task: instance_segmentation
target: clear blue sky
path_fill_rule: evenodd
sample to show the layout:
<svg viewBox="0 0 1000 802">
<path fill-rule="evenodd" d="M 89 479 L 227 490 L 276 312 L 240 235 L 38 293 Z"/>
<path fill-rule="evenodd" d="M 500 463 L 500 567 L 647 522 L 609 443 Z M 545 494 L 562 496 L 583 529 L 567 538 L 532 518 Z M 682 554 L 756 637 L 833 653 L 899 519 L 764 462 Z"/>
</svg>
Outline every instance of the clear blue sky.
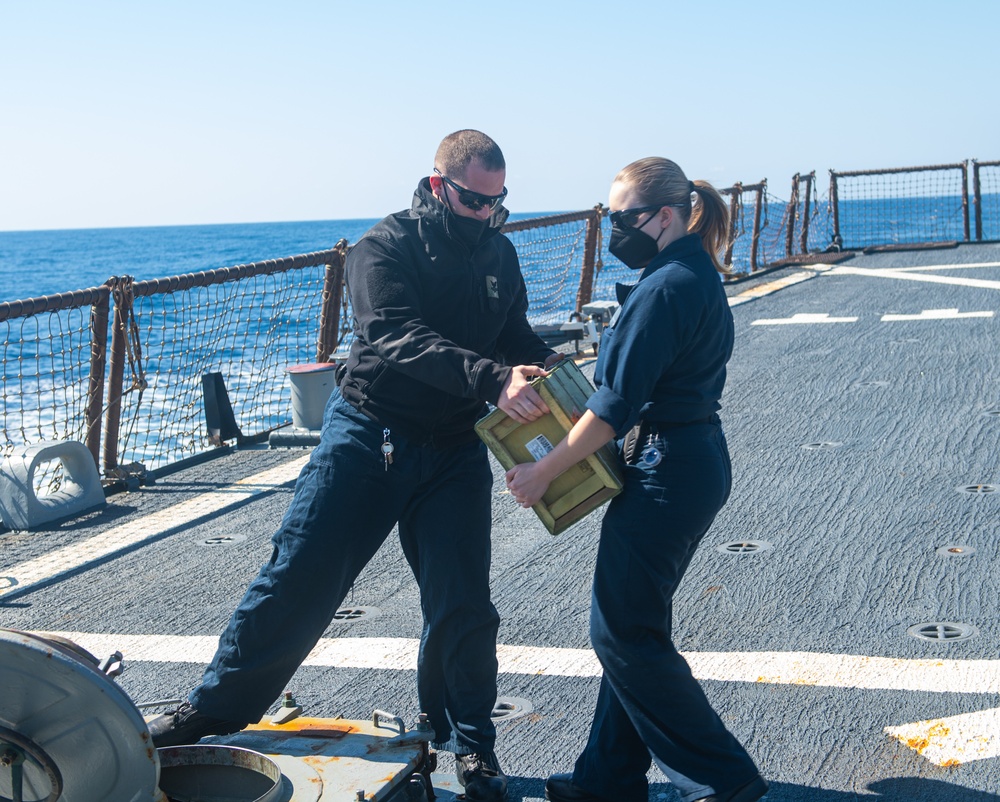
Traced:
<svg viewBox="0 0 1000 802">
<path fill-rule="evenodd" d="M 638 157 L 661 154 L 677 161 L 689 175 L 723 186 L 768 178 L 771 193 L 785 199 L 793 172 L 816 169 L 823 188 L 828 171 L 1000 159 L 1000 0 L 839 0 L 835 2 L 717 0 L 649 3 L 409 1 L 243 2 L 63 2 L 0 0 L 0 230 L 334 219 L 376 217 L 406 206 L 417 180 L 429 172 L 434 151 L 442 136 L 461 127 L 480 128 L 498 140 L 508 161 L 509 208 L 516 212 L 579 209 L 605 201 L 616 170 Z"/>
</svg>

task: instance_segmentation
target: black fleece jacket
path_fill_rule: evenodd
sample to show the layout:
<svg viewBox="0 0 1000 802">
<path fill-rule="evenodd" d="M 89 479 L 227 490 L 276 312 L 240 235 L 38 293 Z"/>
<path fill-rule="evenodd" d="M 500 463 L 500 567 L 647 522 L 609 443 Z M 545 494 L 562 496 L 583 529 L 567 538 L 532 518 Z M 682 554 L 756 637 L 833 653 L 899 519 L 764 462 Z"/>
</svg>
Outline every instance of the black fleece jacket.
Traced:
<svg viewBox="0 0 1000 802">
<path fill-rule="evenodd" d="M 486 402 L 495 404 L 513 365 L 540 363 L 553 352 L 532 330 L 526 318 L 528 302 L 515 248 L 499 230 L 508 214 L 502 207 L 496 210 L 474 249 L 453 234 L 455 215 L 433 195 L 426 177 L 416 189 L 411 209 L 393 214 L 380 221 L 351 249 L 345 267 L 355 335 L 347 363 L 340 371 L 339 386 L 344 398 L 373 419 L 421 443 L 446 446 L 475 440 L 473 425 L 485 411 Z"/>
</svg>

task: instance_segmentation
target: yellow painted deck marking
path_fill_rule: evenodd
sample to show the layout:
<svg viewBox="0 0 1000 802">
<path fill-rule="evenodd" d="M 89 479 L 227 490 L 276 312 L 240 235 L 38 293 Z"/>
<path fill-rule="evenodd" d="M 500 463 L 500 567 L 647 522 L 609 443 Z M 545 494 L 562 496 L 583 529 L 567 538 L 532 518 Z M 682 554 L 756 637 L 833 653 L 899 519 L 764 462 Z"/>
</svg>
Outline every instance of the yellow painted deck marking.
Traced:
<svg viewBox="0 0 1000 802">
<path fill-rule="evenodd" d="M 828 270 L 827 266 L 817 265 L 808 267 L 807 271 L 796 273 L 778 280 L 760 285 L 737 295 L 729 297 L 728 301 L 730 308 L 771 294 L 787 287 L 815 277 L 822 271 Z"/>
<path fill-rule="evenodd" d="M 308 459 L 308 455 L 195 497 L 134 521 L 107 530 L 80 543 L 54 550 L 40 557 L 0 569 L 0 596 L 29 587 L 81 568 L 103 558 L 156 537 L 164 533 L 210 515 L 217 514 L 232 506 L 280 486 L 294 479 Z"/>
</svg>

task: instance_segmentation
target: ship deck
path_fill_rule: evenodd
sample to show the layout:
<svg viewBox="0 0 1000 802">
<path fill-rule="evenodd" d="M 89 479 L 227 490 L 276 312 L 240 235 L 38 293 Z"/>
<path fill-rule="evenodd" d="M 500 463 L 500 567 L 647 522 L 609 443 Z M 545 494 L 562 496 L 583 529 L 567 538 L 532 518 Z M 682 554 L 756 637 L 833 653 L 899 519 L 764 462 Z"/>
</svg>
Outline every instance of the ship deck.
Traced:
<svg viewBox="0 0 1000 802">
<path fill-rule="evenodd" d="M 1000 614 L 996 578 L 1000 573 L 1000 346 L 1000 244 L 855 255 L 835 265 L 786 267 L 728 286 L 737 331 L 722 415 L 734 463 L 734 492 L 697 553 L 675 599 L 675 638 L 726 723 L 754 756 L 770 784 L 769 802 L 875 800 L 1000 802 Z M 0 621 L 4 627 L 64 633 L 100 656 L 120 649 L 127 668 L 118 681 L 137 703 L 182 697 L 197 681 L 232 610 L 270 551 L 269 539 L 289 503 L 307 448 L 227 450 L 219 458 L 158 477 L 155 484 L 110 497 L 105 509 L 40 531 L 0 534 Z M 544 799 L 543 782 L 550 772 L 570 770 L 587 735 L 601 672 L 588 642 L 590 584 L 599 528 L 599 513 L 553 538 L 531 511 L 516 507 L 495 464 L 492 588 L 501 619 L 499 691 L 516 715 L 498 721 L 498 754 L 511 779 L 510 802 Z M 354 612 L 335 622 L 288 687 L 309 715 L 364 719 L 377 707 L 410 719 L 418 713 L 414 670 L 421 619 L 416 585 L 393 535 L 359 577 L 344 606 Z M 649 798 L 671 802 L 678 797 L 655 769 Z"/>
</svg>

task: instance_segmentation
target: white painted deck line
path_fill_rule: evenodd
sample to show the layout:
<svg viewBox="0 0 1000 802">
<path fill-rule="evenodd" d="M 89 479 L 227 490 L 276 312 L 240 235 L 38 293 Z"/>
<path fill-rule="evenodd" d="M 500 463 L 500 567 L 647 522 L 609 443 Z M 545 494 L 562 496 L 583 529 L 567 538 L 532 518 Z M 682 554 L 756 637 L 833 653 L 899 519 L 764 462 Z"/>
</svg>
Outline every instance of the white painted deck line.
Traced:
<svg viewBox="0 0 1000 802">
<path fill-rule="evenodd" d="M 982 262 L 978 263 L 946 264 L 923 266 L 892 268 L 887 268 L 899 272 L 915 272 L 928 270 L 932 271 L 939 270 L 952 270 L 959 269 L 1000 267 L 1000 262 Z"/>
<path fill-rule="evenodd" d="M 990 318 L 994 316 L 994 311 L 964 312 L 960 313 L 956 307 L 948 309 L 936 309 L 924 310 L 919 314 L 884 314 L 880 321 L 885 322 L 931 320 L 938 320 L 972 318 Z"/>
<path fill-rule="evenodd" d="M 1000 694 L 1000 660 L 955 660 L 909 659 L 803 652 L 688 652 L 684 654 L 697 678 L 704 680 L 807 686 L 955 693 Z M 126 661 L 207 664 L 214 654 L 217 642 L 216 636 L 117 634 L 74 632 L 50 632 L 76 642 L 100 658 L 120 650 Z M 305 660 L 307 666 L 393 670 L 415 670 L 419 640 L 405 638 L 323 638 Z M 500 644 L 497 651 L 501 674 L 573 677 L 597 677 L 602 670 L 593 650 Z"/>
<path fill-rule="evenodd" d="M 751 325 L 794 325 L 817 324 L 848 323 L 853 323 L 857 321 L 858 317 L 832 317 L 827 313 L 798 313 L 789 318 L 781 319 L 760 319 L 752 321 Z"/>
<path fill-rule="evenodd" d="M 913 281 L 990 289 L 1000 289 L 1000 281 L 946 276 L 928 275 L 912 272 L 905 272 L 900 269 L 879 269 L 859 268 L 843 266 L 834 268 L 828 271 L 823 275 L 830 276 L 836 276 L 851 275 Z"/>
<path fill-rule="evenodd" d="M 308 455 L 203 494 L 134 521 L 115 527 L 79 543 L 49 552 L 43 556 L 8 567 L 0 568 L 0 596 L 29 587 L 81 568 L 91 563 L 156 537 L 166 532 L 210 515 L 219 513 L 228 508 L 295 479 L 308 459 Z"/>
<path fill-rule="evenodd" d="M 972 761 L 1000 757 L 1000 707 L 987 710 L 884 728 L 886 734 L 898 740 L 934 764 L 944 767 L 953 766 Z"/>
</svg>

